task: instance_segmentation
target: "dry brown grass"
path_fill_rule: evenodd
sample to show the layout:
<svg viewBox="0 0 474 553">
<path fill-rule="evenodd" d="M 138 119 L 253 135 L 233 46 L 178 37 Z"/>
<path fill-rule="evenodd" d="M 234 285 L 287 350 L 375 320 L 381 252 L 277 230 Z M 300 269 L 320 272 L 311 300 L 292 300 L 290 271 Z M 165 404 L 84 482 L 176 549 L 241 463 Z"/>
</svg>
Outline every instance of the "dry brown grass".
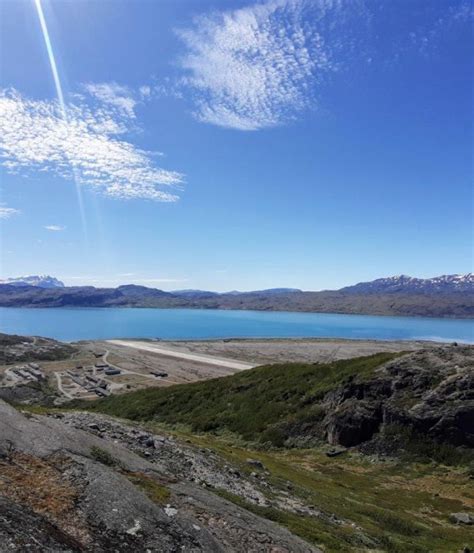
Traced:
<svg viewBox="0 0 474 553">
<path fill-rule="evenodd" d="M 35 513 L 43 516 L 50 522 L 82 544 L 87 544 L 89 540 L 87 525 L 82 514 L 78 511 L 77 506 L 81 493 L 80 489 L 71 484 L 68 479 L 63 473 L 72 465 L 73 461 L 65 456 L 57 455 L 44 459 L 18 452 L 13 452 L 8 458 L 0 460 L 0 494 L 16 502 L 29 508 Z"/>
<path fill-rule="evenodd" d="M 438 496 L 442 498 L 461 502 L 467 510 L 474 508 L 474 498 L 472 486 L 470 489 L 465 486 L 465 476 L 451 472 L 442 477 L 430 475 L 423 476 L 410 480 L 405 479 L 400 476 L 391 478 L 389 482 L 382 483 L 379 487 L 390 489 L 401 489 L 413 492 L 424 492 Z"/>
</svg>

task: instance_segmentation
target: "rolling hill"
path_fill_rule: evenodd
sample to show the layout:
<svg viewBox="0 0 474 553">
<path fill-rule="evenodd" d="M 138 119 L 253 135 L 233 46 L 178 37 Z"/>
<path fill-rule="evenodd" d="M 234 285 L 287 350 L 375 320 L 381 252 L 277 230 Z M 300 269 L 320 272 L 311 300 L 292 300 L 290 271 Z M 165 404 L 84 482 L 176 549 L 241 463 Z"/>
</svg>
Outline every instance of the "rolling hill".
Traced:
<svg viewBox="0 0 474 553">
<path fill-rule="evenodd" d="M 410 445 L 406 443 L 407 431 L 412 432 L 418 447 L 423 444 L 430 449 L 432 455 L 443 455 L 443 445 L 474 448 L 474 404 L 469 398 L 474 388 L 474 346 L 445 346 L 431 350 L 423 350 L 406 355 L 386 353 L 323 364 L 306 364 L 296 363 L 269 365 L 245 371 L 232 376 L 166 388 L 149 388 L 86 404 L 89 410 L 137 420 L 186 425 L 194 432 L 232 432 L 247 441 L 282 447 L 304 447 L 326 442 L 335 446 L 353 447 L 371 442 L 383 448 L 406 450 Z"/>
</svg>

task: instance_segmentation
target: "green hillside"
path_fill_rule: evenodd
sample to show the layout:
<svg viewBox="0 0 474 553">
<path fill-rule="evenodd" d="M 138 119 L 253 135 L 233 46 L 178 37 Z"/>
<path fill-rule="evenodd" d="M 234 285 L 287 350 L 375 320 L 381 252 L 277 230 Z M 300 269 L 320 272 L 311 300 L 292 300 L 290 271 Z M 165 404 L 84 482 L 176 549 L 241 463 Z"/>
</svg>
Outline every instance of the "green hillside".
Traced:
<svg viewBox="0 0 474 553">
<path fill-rule="evenodd" d="M 367 379 L 372 375 L 375 368 L 397 356 L 391 352 L 353 359 L 339 361 L 329 364 L 284 364 L 263 366 L 228 377 L 167 388 L 150 388 L 122 395 L 114 396 L 86 405 L 88 409 L 135 420 L 154 420 L 170 424 L 185 424 L 196 432 L 227 430 L 235 433 L 249 441 L 270 442 L 274 445 L 281 445 L 294 427 L 319 421 L 324 414 L 318 401 L 329 391 L 354 378 L 360 380 Z"/>
<path fill-rule="evenodd" d="M 64 411 L 82 409 L 139 421 L 131 427 L 165 437 L 172 427 L 172 448 L 193 447 L 191 477 L 206 489 L 261 517 L 283 526 L 327 553 L 373 551 L 389 553 L 419 553 L 467 551 L 472 527 L 457 522 L 456 513 L 471 513 L 473 497 L 472 486 L 473 463 L 470 426 L 463 425 L 471 409 L 465 399 L 465 390 L 471 386 L 474 348 L 466 346 L 451 346 L 405 354 L 388 353 L 324 364 L 284 364 L 263 366 L 224 378 L 165 388 L 151 388 L 90 402 L 71 402 Z M 370 438 L 357 441 L 357 447 L 341 448 L 331 452 L 326 442 L 330 428 L 355 435 L 374 419 L 378 424 Z M 131 447 L 168 466 L 170 450 L 161 445 L 148 450 L 134 433 L 123 433 Z M 104 420 L 97 423 L 102 440 L 118 436 L 116 427 Z M 222 480 L 208 482 L 201 471 L 210 462 L 215 463 L 210 473 L 221 475 Z M 415 427 L 424 411 L 432 427 L 423 434 Z M 247 493 L 247 485 L 264 496 L 267 503 L 263 504 Z M 88 430 L 87 414 L 78 413 L 78 420 Z M 399 424 L 386 424 L 387 416 L 398 415 Z M 188 463 L 188 458 L 178 456 L 171 463 Z M 419 407 L 414 416 L 410 410 L 415 404 Z M 447 426 L 438 424 L 440 420 L 449 422 Z M 196 456 L 203 455 L 203 466 Z"/>
</svg>

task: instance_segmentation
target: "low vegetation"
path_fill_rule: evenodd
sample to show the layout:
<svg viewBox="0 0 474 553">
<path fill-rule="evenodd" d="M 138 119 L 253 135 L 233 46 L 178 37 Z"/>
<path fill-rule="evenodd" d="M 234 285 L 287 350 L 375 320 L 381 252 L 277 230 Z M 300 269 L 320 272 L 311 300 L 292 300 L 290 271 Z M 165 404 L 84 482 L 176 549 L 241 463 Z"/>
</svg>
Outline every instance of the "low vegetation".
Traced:
<svg viewBox="0 0 474 553">
<path fill-rule="evenodd" d="M 318 401 L 328 392 L 351 378 L 369 379 L 375 368 L 397 356 L 391 353 L 382 353 L 366 357 L 339 361 L 329 364 L 285 364 L 264 366 L 224 378 L 167 388 L 150 388 L 89 403 L 78 404 L 87 409 L 135 420 L 156 420 L 169 424 L 184 424 L 196 432 L 209 432 L 230 431 L 250 442 L 270 443 L 275 446 L 282 446 L 293 426 L 320 419 L 323 414 Z"/>
<path fill-rule="evenodd" d="M 180 439 L 190 441 L 198 447 L 211 450 L 247 475 L 255 469 L 247 463 L 248 457 L 258 460 L 264 465 L 270 485 L 283 490 L 291 489 L 291 494 L 302 499 L 306 505 L 315 505 L 324 516 L 316 517 L 292 513 L 282 509 L 257 505 L 224 490 L 216 488 L 215 493 L 252 512 L 286 527 L 293 533 L 322 548 L 326 553 L 357 552 L 370 550 L 391 553 L 449 553 L 460 551 L 470 543 L 471 527 L 454 525 L 449 522 L 450 513 L 471 510 L 474 506 L 474 495 L 468 469 L 406 460 L 378 462 L 363 455 L 352 453 L 330 459 L 319 448 L 307 449 L 256 450 L 235 441 L 232 436 L 218 436 L 211 434 L 197 435 L 185 430 L 174 431 Z M 149 428 L 163 433 L 164 427 L 158 423 L 150 423 Z"/>
<path fill-rule="evenodd" d="M 377 551 L 391 553 L 446 553 L 469 550 L 472 526 L 452 522 L 452 513 L 472 512 L 474 505 L 472 452 L 466 445 L 459 447 L 445 439 L 437 442 L 404 423 L 402 417 L 378 430 L 371 439 L 334 457 L 328 456 L 328 445 L 311 447 L 294 441 L 294 433 L 306 428 L 315 429 L 327 415 L 327 409 L 346 401 L 353 405 L 360 401 L 366 408 L 368 400 L 387 405 L 384 389 L 392 390 L 392 378 L 405 385 L 392 403 L 402 413 L 420 401 L 420 397 L 433 389 L 440 405 L 464 401 L 452 397 L 454 388 L 462 391 L 470 386 L 471 352 L 458 347 L 397 358 L 399 354 L 381 354 L 324 364 L 288 364 L 264 366 L 225 378 L 166 388 L 150 388 L 93 402 L 73 402 L 66 409 L 79 408 L 139 421 L 138 428 L 164 436 L 171 429 L 177 443 L 190 443 L 192 448 L 215 455 L 224 472 L 229 465 L 238 477 L 254 483 L 270 501 L 261 504 L 236 489 L 206 483 L 206 489 L 262 517 L 277 523 L 328 553 L 344 551 Z M 172 502 L 169 488 L 150 474 L 126 471 L 101 447 L 93 447 L 90 453 L 94 459 L 119 471 L 159 506 Z M 287 508 L 293 500 L 311 509 L 300 511 Z M 350 425 L 359 420 L 351 416 L 346 421 Z M 353 414 L 366 413 L 356 408 Z M 394 447 L 383 450 L 384 443 Z"/>
<path fill-rule="evenodd" d="M 384 428 L 384 439 L 395 444 L 400 452 L 399 457 L 409 461 L 415 461 L 427 463 L 434 462 L 446 465 L 457 466 L 470 466 L 474 469 L 474 450 L 466 448 L 456 447 L 448 443 L 440 443 L 420 433 L 409 427 L 404 427 L 398 424 L 391 424 Z"/>
<path fill-rule="evenodd" d="M 104 449 L 96 446 L 93 446 L 90 451 L 91 458 L 107 466 L 116 466 L 118 463 L 110 453 Z"/>
<path fill-rule="evenodd" d="M 165 504 L 170 500 L 171 494 L 168 488 L 158 482 L 150 476 L 141 472 L 129 472 L 125 474 L 132 483 L 139 488 L 155 503 L 161 505 Z"/>
</svg>

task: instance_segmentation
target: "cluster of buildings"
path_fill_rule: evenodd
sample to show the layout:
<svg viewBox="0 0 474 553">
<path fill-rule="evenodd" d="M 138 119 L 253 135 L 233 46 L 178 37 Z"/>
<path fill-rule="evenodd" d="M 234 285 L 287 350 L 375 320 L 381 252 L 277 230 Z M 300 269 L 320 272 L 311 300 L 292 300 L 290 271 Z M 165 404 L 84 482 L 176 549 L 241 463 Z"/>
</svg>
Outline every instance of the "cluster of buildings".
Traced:
<svg viewBox="0 0 474 553">
<path fill-rule="evenodd" d="M 110 390 L 108 388 L 108 383 L 99 377 L 89 374 L 89 371 L 81 374 L 72 370 L 67 370 L 66 373 L 74 383 L 82 388 L 87 391 L 93 392 L 102 397 L 104 397 L 110 394 Z"/>
<path fill-rule="evenodd" d="M 39 364 L 33 363 L 29 363 L 29 364 L 21 366 L 11 368 L 10 373 L 14 376 L 16 380 L 25 381 L 36 381 L 38 382 L 43 380 L 46 378 Z"/>
<path fill-rule="evenodd" d="M 56 376 L 59 391 L 63 393 L 68 397 L 83 397 L 92 393 L 102 397 L 108 396 L 115 387 L 121 388 L 120 384 L 113 383 L 107 378 L 123 374 L 121 369 L 107 363 L 102 359 L 98 359 L 104 354 L 94 354 L 96 358 L 95 364 L 91 365 L 76 364 L 74 368 L 64 368 L 58 371 L 48 366 L 44 369 L 37 363 L 20 364 L 6 368 L 4 373 L 0 373 L 0 387 L 12 387 L 25 385 L 31 383 L 39 383 L 46 382 L 49 377 Z"/>
<path fill-rule="evenodd" d="M 122 374 L 119 368 L 109 366 L 107 363 L 98 362 L 92 367 L 84 369 L 83 365 L 78 365 L 75 370 L 67 370 L 66 373 L 73 382 L 85 390 L 85 391 L 92 392 L 101 397 L 105 397 L 111 394 L 109 383 L 104 380 L 100 375 L 111 376 Z"/>
<path fill-rule="evenodd" d="M 105 363 L 96 363 L 95 366 L 96 371 L 99 372 L 103 371 L 105 375 L 110 376 L 117 375 L 121 374 L 121 373 L 120 369 L 111 366 Z"/>
</svg>

